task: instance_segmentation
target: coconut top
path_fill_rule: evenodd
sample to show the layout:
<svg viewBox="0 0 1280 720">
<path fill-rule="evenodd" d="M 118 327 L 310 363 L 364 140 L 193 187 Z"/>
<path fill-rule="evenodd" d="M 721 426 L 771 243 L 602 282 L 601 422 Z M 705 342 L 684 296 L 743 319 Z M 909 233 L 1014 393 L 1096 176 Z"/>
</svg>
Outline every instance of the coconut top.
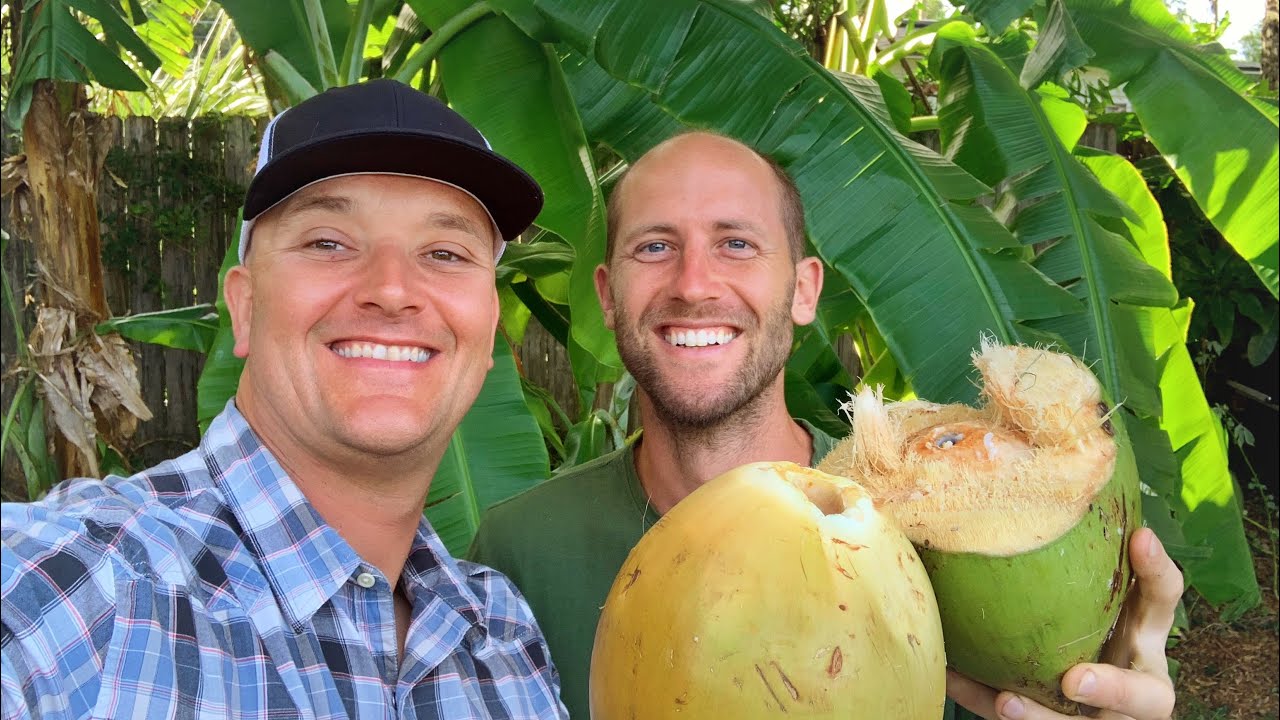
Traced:
<svg viewBox="0 0 1280 720">
<path fill-rule="evenodd" d="M 916 401 L 885 403 L 879 391 L 864 390 L 848 405 L 854 432 L 832 450 L 818 469 L 855 480 L 875 498 L 876 507 L 893 518 L 916 545 L 947 551 L 1010 555 L 1032 550 L 1056 539 L 1075 526 L 1114 471 L 1116 450 L 1109 408 L 1102 400 L 1100 385 L 1089 370 L 1073 357 L 1043 349 L 985 343 L 973 360 L 982 377 L 984 404 L 981 408 Z"/>
</svg>

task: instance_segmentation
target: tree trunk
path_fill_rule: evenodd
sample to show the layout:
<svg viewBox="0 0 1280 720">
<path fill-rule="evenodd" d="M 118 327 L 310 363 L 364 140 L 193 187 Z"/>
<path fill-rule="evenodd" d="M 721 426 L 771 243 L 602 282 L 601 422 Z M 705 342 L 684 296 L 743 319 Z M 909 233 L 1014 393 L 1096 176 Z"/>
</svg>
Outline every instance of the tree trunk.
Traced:
<svg viewBox="0 0 1280 720">
<path fill-rule="evenodd" d="M 110 316 L 103 288 L 99 223 L 96 204 L 97 184 L 107 148 L 98 146 L 97 120 L 87 116 L 85 93 L 81 85 L 42 80 L 36 83 L 30 109 L 23 123 L 23 138 L 32 203 L 31 207 L 37 247 L 37 258 L 42 267 L 46 304 L 88 313 L 97 321 Z"/>
<path fill-rule="evenodd" d="M 100 232 L 96 201 L 98 184 L 110 140 L 99 119 L 88 115 L 83 85 L 41 80 L 35 83 L 31 105 L 22 125 L 31 228 L 41 288 L 36 326 L 28 336 L 32 368 L 39 375 L 55 437 L 54 455 L 62 477 L 98 474 L 97 439 L 101 435 L 111 444 L 131 435 L 138 419 L 151 417 L 137 392 L 137 371 L 127 344 L 117 335 L 99 337 L 92 328 L 110 315 L 104 292 Z"/>
<path fill-rule="evenodd" d="M 1277 9 L 1277 0 L 1265 0 L 1265 15 L 1262 23 L 1261 38 L 1261 77 L 1266 86 L 1272 91 L 1276 91 L 1280 74 L 1280 63 L 1277 44 L 1280 39 L 1280 14 Z"/>
</svg>

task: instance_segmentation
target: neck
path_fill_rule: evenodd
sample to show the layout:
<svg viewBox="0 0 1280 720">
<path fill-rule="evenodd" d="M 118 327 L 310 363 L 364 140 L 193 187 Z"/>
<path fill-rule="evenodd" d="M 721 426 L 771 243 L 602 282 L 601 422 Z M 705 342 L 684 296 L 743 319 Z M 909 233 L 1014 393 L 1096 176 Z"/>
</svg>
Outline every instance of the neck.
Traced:
<svg viewBox="0 0 1280 720">
<path fill-rule="evenodd" d="M 415 453 L 413 457 L 380 457 L 344 448 L 317 448 L 303 442 L 273 420 L 272 413 L 261 411 L 251 399 L 237 396 L 237 406 L 263 443 L 320 516 L 349 544 L 364 561 L 378 568 L 395 588 L 419 525 L 432 477 L 443 453 L 443 447 L 429 456 L 425 453 Z"/>
<path fill-rule="evenodd" d="M 659 514 L 663 514 L 707 481 L 731 469 L 748 463 L 766 461 L 789 461 L 808 466 L 812 459 L 812 439 L 806 430 L 791 418 L 786 408 L 781 377 L 756 400 L 713 426 L 692 429 L 677 427 L 657 412 L 642 390 L 639 397 L 639 406 L 644 432 L 641 442 L 635 452 L 637 473 L 651 504 Z"/>
</svg>

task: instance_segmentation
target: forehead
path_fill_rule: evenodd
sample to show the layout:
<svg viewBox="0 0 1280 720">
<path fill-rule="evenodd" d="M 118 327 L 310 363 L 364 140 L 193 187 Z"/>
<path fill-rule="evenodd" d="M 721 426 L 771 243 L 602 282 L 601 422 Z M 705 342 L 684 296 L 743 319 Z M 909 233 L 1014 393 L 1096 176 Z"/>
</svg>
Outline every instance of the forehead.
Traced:
<svg viewBox="0 0 1280 720">
<path fill-rule="evenodd" d="M 482 205 L 469 193 L 449 184 L 421 177 L 384 174 L 354 174 L 321 180 L 296 191 L 273 209 L 274 215 L 285 216 L 315 209 L 351 212 L 384 202 L 405 203 L 427 206 L 444 206 L 451 210 L 475 215 L 489 222 L 489 215 Z"/>
<path fill-rule="evenodd" d="M 781 221 L 780 190 L 774 172 L 765 161 L 749 149 L 727 138 L 695 135 L 677 137 L 657 147 L 633 166 L 618 189 L 620 220 L 626 224 L 652 221 L 654 215 L 699 217 L 710 223 L 749 219 L 761 222 Z"/>
</svg>

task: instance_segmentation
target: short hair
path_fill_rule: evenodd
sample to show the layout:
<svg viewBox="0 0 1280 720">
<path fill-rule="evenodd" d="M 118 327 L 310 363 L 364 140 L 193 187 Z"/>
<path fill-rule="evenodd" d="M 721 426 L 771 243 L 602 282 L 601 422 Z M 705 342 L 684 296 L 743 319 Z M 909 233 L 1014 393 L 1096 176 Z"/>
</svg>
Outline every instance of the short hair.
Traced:
<svg viewBox="0 0 1280 720">
<path fill-rule="evenodd" d="M 766 163 L 773 173 L 778 185 L 781 205 L 781 218 L 788 241 L 793 261 L 798 261 L 805 256 L 805 220 L 803 202 L 794 180 L 779 162 L 749 145 L 729 136 L 713 131 L 690 129 L 672 135 L 668 140 L 691 134 L 703 134 L 728 140 L 746 149 Z M 605 259 L 606 263 L 612 258 L 618 229 L 622 189 L 631 168 L 627 167 L 619 176 L 607 201 L 607 238 Z"/>
</svg>

